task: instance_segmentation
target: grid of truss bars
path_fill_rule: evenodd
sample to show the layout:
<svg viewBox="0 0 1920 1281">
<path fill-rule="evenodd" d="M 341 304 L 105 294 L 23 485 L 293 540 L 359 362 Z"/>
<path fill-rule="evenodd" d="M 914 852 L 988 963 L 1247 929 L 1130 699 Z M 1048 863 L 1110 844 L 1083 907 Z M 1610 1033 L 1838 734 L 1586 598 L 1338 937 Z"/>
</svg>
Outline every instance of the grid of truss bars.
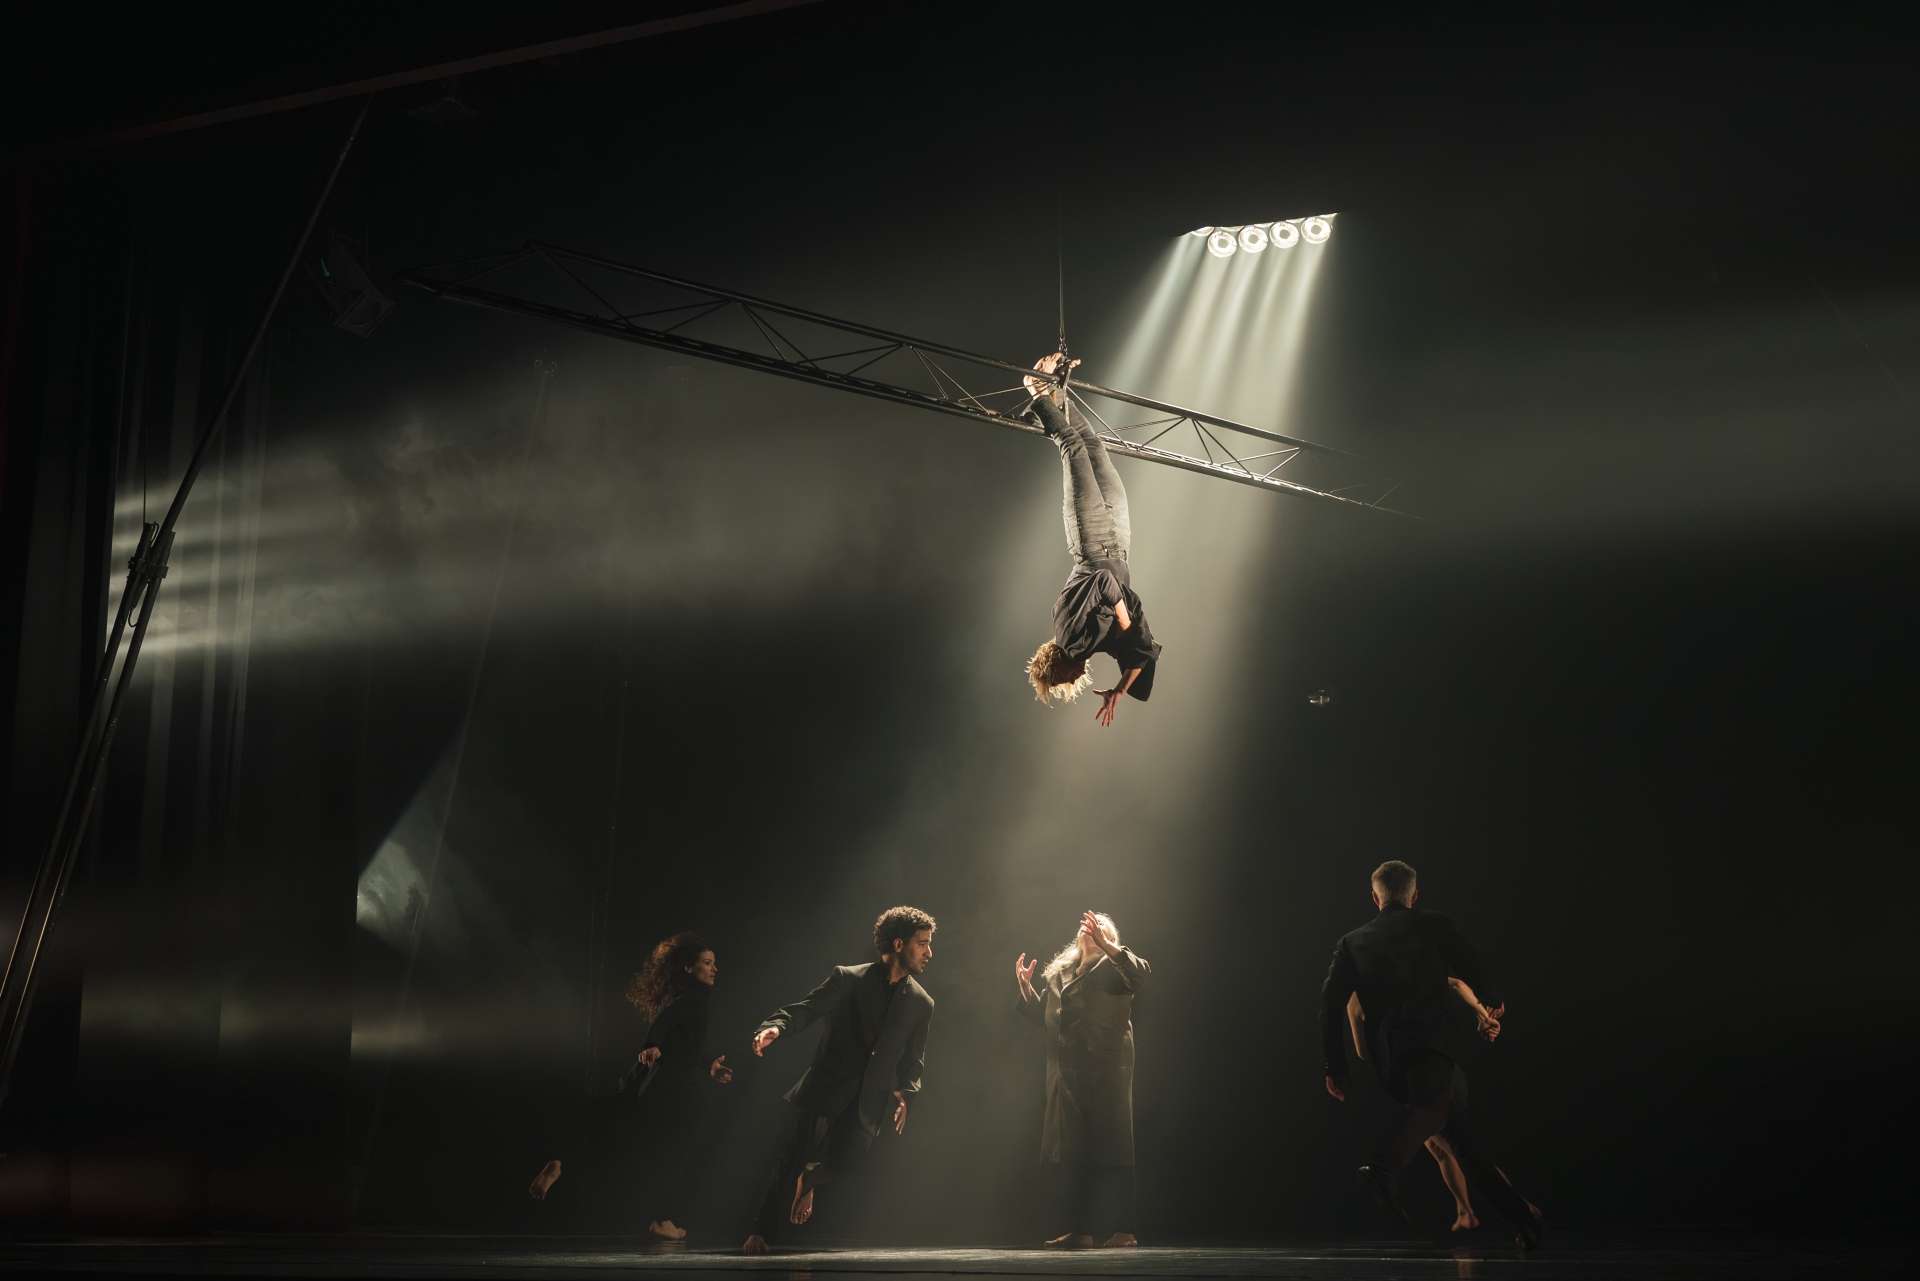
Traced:
<svg viewBox="0 0 1920 1281">
<path fill-rule="evenodd" d="M 400 279 L 446 300 L 540 318 L 593 333 L 1035 434 L 1041 431 L 1029 415 L 1028 367 L 537 241 L 509 253 L 405 272 Z M 1396 487 L 1352 454 L 1288 435 L 1073 378 L 1067 392 L 1076 408 L 1095 423 L 1110 452 L 1251 486 L 1405 516 L 1383 503 Z"/>
</svg>

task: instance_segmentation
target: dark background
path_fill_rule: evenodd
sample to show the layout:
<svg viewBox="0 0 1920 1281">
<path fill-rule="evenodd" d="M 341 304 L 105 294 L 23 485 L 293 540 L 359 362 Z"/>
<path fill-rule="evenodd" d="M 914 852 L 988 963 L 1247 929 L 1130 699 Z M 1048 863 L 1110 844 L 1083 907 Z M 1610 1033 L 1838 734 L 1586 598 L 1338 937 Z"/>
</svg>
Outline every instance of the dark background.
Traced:
<svg viewBox="0 0 1920 1281">
<path fill-rule="evenodd" d="M 1391 461 L 1413 524 L 1130 463 L 1138 582 L 1167 650 L 1154 699 L 1097 731 L 1088 705 L 1048 715 L 1018 681 L 1062 573 L 1055 464 L 1035 440 L 439 303 L 411 291 L 368 341 L 334 330 L 315 290 L 298 282 L 191 506 L 88 856 L 66 910 L 5 1126 L 0 1202 L 10 1223 L 108 1229 L 583 1226 L 522 1193 L 643 1034 L 618 993 L 654 938 L 696 924 L 720 952 L 716 1029 L 737 1066 L 694 1225 L 714 1241 L 738 1235 L 800 1048 L 748 1063 L 751 1026 L 835 964 L 863 959 L 874 912 L 905 900 L 939 915 L 929 1073 L 905 1143 L 880 1145 L 873 1195 L 831 1207 L 825 1230 L 890 1240 L 1015 1243 L 1033 1238 L 1040 1046 L 1008 1016 L 1013 956 L 1059 947 L 1086 906 L 1111 911 L 1159 985 L 1137 1012 L 1144 1237 L 1155 1241 L 1319 1237 L 1365 1224 L 1346 1181 L 1382 1111 L 1371 1089 L 1340 1109 L 1322 1094 L 1314 1010 L 1330 943 L 1367 916 L 1367 869 L 1401 856 L 1504 975 L 1511 1017 L 1473 1088 L 1489 1145 L 1559 1223 L 1594 1229 L 1720 1224 L 1847 1235 L 1894 1225 L 1915 1128 L 1908 776 L 1920 303 L 1909 223 L 1916 177 L 1907 33 L 1796 5 L 1675 19 L 1187 10 L 1127 21 L 1094 10 L 829 4 L 463 79 L 464 122 L 415 120 L 438 86 L 381 97 L 322 225 L 363 240 L 377 275 L 543 237 L 1013 359 L 1052 348 L 1058 202 L 1071 333 L 1094 368 L 1131 333 L 1142 278 L 1187 226 L 1339 210 L 1284 429 Z M 635 6 L 581 5 L 504 18 L 361 9 L 219 29 L 169 12 L 99 24 L 41 13 L 14 43 L 4 485 L 7 895 L 16 902 L 45 838 L 76 730 L 83 669 L 143 512 L 157 519 L 354 112 L 346 102 L 125 146 L 54 146 L 98 130 L 637 20 Z M 1211 387 L 1147 387 L 1225 413 L 1258 411 Z M 1438 1180 L 1414 1171 L 1420 1213 L 1438 1213 Z M 541 418 L 534 359 L 558 362 Z"/>
</svg>

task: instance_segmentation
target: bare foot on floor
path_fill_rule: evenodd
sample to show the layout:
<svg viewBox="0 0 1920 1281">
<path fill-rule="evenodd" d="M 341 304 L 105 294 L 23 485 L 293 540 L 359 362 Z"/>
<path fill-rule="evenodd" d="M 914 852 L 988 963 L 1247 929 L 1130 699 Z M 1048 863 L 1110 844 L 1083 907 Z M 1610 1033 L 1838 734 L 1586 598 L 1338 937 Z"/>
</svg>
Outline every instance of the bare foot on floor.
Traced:
<svg viewBox="0 0 1920 1281">
<path fill-rule="evenodd" d="M 670 1219 L 649 1222 L 648 1229 L 649 1234 L 662 1240 L 675 1242 L 684 1241 L 688 1234 L 685 1229 L 679 1227 Z"/>
<path fill-rule="evenodd" d="M 755 1233 L 749 1235 L 741 1245 L 740 1252 L 745 1255 L 765 1255 L 769 1253 L 768 1243 L 762 1235 Z"/>
<path fill-rule="evenodd" d="M 537 1200 L 544 1200 L 548 1192 L 561 1176 L 562 1170 L 561 1162 L 556 1159 L 547 1162 L 535 1177 L 529 1186 L 528 1193 L 531 1198 Z"/>
<path fill-rule="evenodd" d="M 1091 1235 L 1082 1233 L 1066 1233 L 1045 1242 L 1045 1247 L 1051 1249 L 1085 1249 L 1092 1248 L 1093 1242 Z"/>
<path fill-rule="evenodd" d="M 1470 1211 L 1463 1211 L 1458 1213 L 1450 1231 L 1457 1232 L 1478 1229 L 1481 1225 L 1481 1221 Z"/>
<path fill-rule="evenodd" d="M 1117 1232 L 1109 1236 L 1102 1244 L 1100 1248 L 1107 1249 L 1126 1249 L 1137 1248 L 1138 1244 L 1137 1239 L 1134 1234 L 1121 1232 Z"/>
</svg>

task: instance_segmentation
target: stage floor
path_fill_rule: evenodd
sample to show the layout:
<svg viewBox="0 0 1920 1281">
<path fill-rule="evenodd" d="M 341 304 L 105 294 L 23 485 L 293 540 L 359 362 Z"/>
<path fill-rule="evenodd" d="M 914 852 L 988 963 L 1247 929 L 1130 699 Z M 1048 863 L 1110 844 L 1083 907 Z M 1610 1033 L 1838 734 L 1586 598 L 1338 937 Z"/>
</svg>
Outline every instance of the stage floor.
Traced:
<svg viewBox="0 0 1920 1281">
<path fill-rule="evenodd" d="M 935 1248 L 784 1251 L 756 1259 L 721 1250 L 650 1245 L 601 1237 L 384 1236 L 109 1239 L 0 1242 L 0 1272 L 129 1277 L 477 1278 L 512 1279 L 700 1274 L 703 1281 L 725 1278 L 781 1278 L 1054 1277 L 1210 1278 L 1266 1277 L 1366 1281 L 1472 1278 L 1487 1281 L 1626 1279 L 1630 1281 L 1724 1281 L 1778 1278 L 1872 1278 L 1910 1275 L 1915 1257 L 1905 1249 L 1777 1247 L 1717 1240 L 1643 1248 L 1562 1244 L 1527 1255 L 1515 1249 L 1392 1245 L 1279 1248 L 1144 1248 L 1134 1251 L 1063 1252 Z"/>
</svg>

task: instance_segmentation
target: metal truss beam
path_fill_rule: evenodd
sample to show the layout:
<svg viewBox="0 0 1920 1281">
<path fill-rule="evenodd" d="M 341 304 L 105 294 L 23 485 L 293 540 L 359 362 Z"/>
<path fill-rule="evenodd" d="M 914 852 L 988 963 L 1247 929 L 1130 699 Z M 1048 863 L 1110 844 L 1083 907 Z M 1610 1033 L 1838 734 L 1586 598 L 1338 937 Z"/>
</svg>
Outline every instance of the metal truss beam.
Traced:
<svg viewBox="0 0 1920 1281">
<path fill-rule="evenodd" d="M 534 317 L 596 334 L 1038 435 L 1023 378 L 1035 373 L 1029 367 L 542 242 L 506 254 L 402 272 L 398 279 L 449 301 Z M 1073 378 L 1048 378 L 1064 384 L 1074 405 L 1094 421 L 1110 452 L 1268 490 L 1399 515 L 1407 514 L 1381 505 L 1393 488 L 1352 454 L 1296 437 Z"/>
</svg>

